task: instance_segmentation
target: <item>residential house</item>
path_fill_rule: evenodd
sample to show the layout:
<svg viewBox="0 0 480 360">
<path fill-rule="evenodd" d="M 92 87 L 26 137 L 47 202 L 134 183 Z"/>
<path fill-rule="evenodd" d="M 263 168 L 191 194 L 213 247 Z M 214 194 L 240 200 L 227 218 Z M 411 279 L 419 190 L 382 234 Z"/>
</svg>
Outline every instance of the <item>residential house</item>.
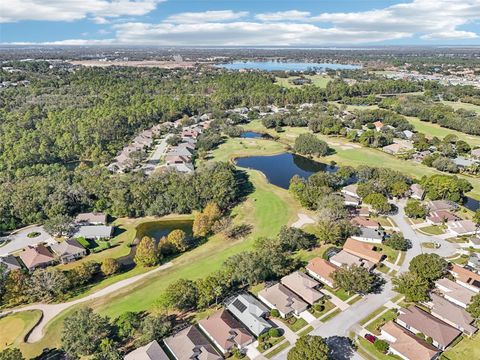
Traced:
<svg viewBox="0 0 480 360">
<path fill-rule="evenodd" d="M 428 201 L 426 204 L 429 211 L 438 211 L 443 210 L 452 211 L 457 209 L 459 207 L 455 203 L 447 200 L 435 200 L 433 201 Z"/>
<path fill-rule="evenodd" d="M 414 199 L 421 200 L 423 200 L 425 196 L 425 192 L 422 186 L 418 184 L 415 183 L 410 186 L 410 197 Z"/>
<path fill-rule="evenodd" d="M 459 330 L 438 319 L 434 316 L 413 305 L 399 310 L 399 315 L 396 320 L 397 323 L 414 334 L 423 333 L 426 337 L 430 337 L 434 346 L 441 350 L 445 350 L 461 333 Z"/>
<path fill-rule="evenodd" d="M 463 236 L 472 235 L 476 234 L 478 230 L 476 225 L 473 221 L 469 220 L 461 220 L 457 221 L 450 221 L 446 223 L 447 228 L 449 232 L 450 233 L 456 236 Z"/>
<path fill-rule="evenodd" d="M 344 201 L 344 205 L 349 206 L 355 206 L 355 207 L 360 205 L 360 199 L 356 197 L 351 196 L 346 194 L 342 194 L 343 196 Z"/>
<path fill-rule="evenodd" d="M 480 275 L 456 264 L 452 264 L 449 270 L 451 274 L 455 277 L 455 281 L 459 284 L 477 293 L 480 292 Z"/>
<path fill-rule="evenodd" d="M 369 228 L 361 227 L 360 230 L 361 231 L 359 235 L 356 235 L 350 236 L 354 239 L 360 241 L 378 244 L 382 243 L 385 236 L 385 232 L 383 230 L 377 229 L 373 229 Z"/>
<path fill-rule="evenodd" d="M 350 184 L 352 185 L 348 185 L 342 188 L 341 193 L 345 194 L 346 195 L 360 199 L 361 199 L 357 192 L 358 185 L 356 184 Z"/>
<path fill-rule="evenodd" d="M 408 130 L 404 130 L 403 133 L 406 138 L 406 139 L 411 140 L 414 135 L 414 133 L 412 131 Z"/>
<path fill-rule="evenodd" d="M 226 308 L 242 323 L 243 323 L 248 330 L 257 337 L 266 331 L 268 331 L 272 326 L 265 318 L 269 311 L 261 302 L 249 294 L 240 294 L 226 302 Z"/>
<path fill-rule="evenodd" d="M 81 213 L 76 216 L 75 221 L 77 223 L 85 225 L 105 225 L 107 222 L 107 215 L 103 213 L 95 213 L 91 212 L 89 213 Z"/>
<path fill-rule="evenodd" d="M 330 262 L 324 259 L 317 257 L 318 258 L 311 259 L 306 267 L 306 270 L 310 276 L 322 282 L 331 288 L 335 288 L 335 282 L 333 278 L 333 274 L 339 267 Z"/>
<path fill-rule="evenodd" d="M 431 301 L 426 304 L 431 309 L 431 314 L 450 325 L 470 336 L 474 334 L 477 330 L 475 326 L 475 319 L 463 308 L 434 293 L 430 293 Z"/>
<path fill-rule="evenodd" d="M 275 285 L 265 288 L 258 293 L 258 298 L 268 306 L 272 309 L 277 309 L 282 317 L 285 318 L 291 315 L 297 316 L 308 308 L 308 304 L 302 300 L 299 296 L 280 283 L 276 283 Z"/>
<path fill-rule="evenodd" d="M 54 253 L 59 257 L 61 262 L 65 264 L 74 261 L 87 255 L 87 251 L 77 240 L 73 239 L 69 239 L 58 243 L 51 246 Z"/>
<path fill-rule="evenodd" d="M 433 225 L 441 225 L 446 223 L 450 221 L 456 221 L 460 220 L 460 218 L 454 214 L 446 210 L 440 210 L 436 211 L 433 211 L 429 213 L 429 214 L 426 218 L 426 222 L 427 222 Z"/>
<path fill-rule="evenodd" d="M 235 348 L 242 350 L 256 339 L 249 333 L 247 329 L 225 309 L 221 309 L 199 322 L 199 327 L 210 339 L 223 354 L 230 353 Z"/>
<path fill-rule="evenodd" d="M 376 131 L 380 131 L 384 126 L 383 122 L 379 121 L 375 121 L 373 124 L 375 127 Z"/>
<path fill-rule="evenodd" d="M 80 226 L 77 230 L 72 237 L 77 238 L 82 237 L 86 239 L 107 239 L 111 238 L 113 231 L 113 227 L 110 226 L 100 225 L 95 226 L 91 225 L 87 225 L 85 226 Z"/>
<path fill-rule="evenodd" d="M 135 350 L 125 355 L 124 360 L 169 360 L 169 358 L 165 352 L 156 340 L 154 340 L 146 345 L 138 348 Z"/>
<path fill-rule="evenodd" d="M 22 268 L 16 257 L 12 255 L 5 255 L 7 256 L 0 257 L 0 265 L 4 265 L 6 267 L 6 271 L 8 272 L 14 270 L 19 270 Z"/>
<path fill-rule="evenodd" d="M 324 294 L 317 290 L 320 285 L 320 283 L 315 280 L 304 273 L 299 271 L 297 271 L 283 277 L 280 281 L 282 284 L 302 298 L 306 302 L 311 305 L 312 305 L 324 297 Z"/>
<path fill-rule="evenodd" d="M 358 216 L 361 217 L 369 217 L 370 215 L 370 211 L 368 207 L 361 207 L 358 211 Z"/>
<path fill-rule="evenodd" d="M 446 299 L 464 308 L 466 308 L 475 294 L 475 292 L 447 278 L 442 278 L 435 282 L 436 287 L 441 291 Z"/>
<path fill-rule="evenodd" d="M 181 164 L 172 164 L 167 166 L 167 169 L 171 169 L 182 173 L 192 173 L 194 170 L 194 168 L 192 164 L 190 163 L 183 163 Z"/>
<path fill-rule="evenodd" d="M 382 148 L 383 151 L 392 155 L 398 155 L 403 154 L 413 149 L 413 145 L 409 142 L 403 141 L 397 141 L 393 143 Z"/>
<path fill-rule="evenodd" d="M 378 229 L 381 225 L 377 222 L 368 218 L 369 217 L 356 216 L 350 220 L 351 224 L 355 225 L 355 226 L 373 229 Z"/>
<path fill-rule="evenodd" d="M 477 236 L 470 237 L 468 240 L 468 246 L 473 248 L 476 249 L 480 249 L 480 235 L 475 235 Z"/>
<path fill-rule="evenodd" d="M 37 246 L 29 246 L 22 251 L 19 256 L 23 263 L 27 268 L 28 270 L 32 271 L 38 268 L 43 268 L 48 266 L 54 263 L 55 259 L 53 255 L 47 247 L 42 244 L 38 244 Z"/>
<path fill-rule="evenodd" d="M 333 264 L 339 267 L 343 266 L 348 267 L 355 265 L 362 267 L 370 271 L 375 267 L 375 264 L 367 260 L 363 259 L 348 252 L 343 250 L 330 257 L 329 261 Z"/>
<path fill-rule="evenodd" d="M 176 146 L 177 147 L 172 147 L 168 153 L 165 155 L 168 157 L 172 156 L 176 156 L 191 157 L 192 155 L 191 151 L 187 148 L 186 147 Z"/>
<path fill-rule="evenodd" d="M 423 340 L 403 328 L 391 320 L 381 327 L 381 337 L 389 343 L 389 352 L 400 357 L 401 358 L 407 360 L 431 360 L 436 358 L 439 353 L 437 349 Z"/>
<path fill-rule="evenodd" d="M 380 263 L 384 255 L 375 251 L 373 245 L 352 239 L 353 238 L 348 238 L 343 247 L 343 250 L 351 254 L 366 260 L 374 264 Z"/>
<path fill-rule="evenodd" d="M 464 158 L 465 157 L 457 157 L 452 161 L 460 168 L 462 168 L 469 167 L 479 162 L 477 162 L 477 161 Z"/>
<path fill-rule="evenodd" d="M 471 156 L 475 158 L 480 159 L 480 148 L 475 149 L 471 150 Z"/>
<path fill-rule="evenodd" d="M 166 155 L 165 158 L 165 162 L 167 165 L 178 164 L 183 164 L 190 163 L 191 161 L 191 157 L 176 155 Z"/>
<path fill-rule="evenodd" d="M 172 336 L 164 339 L 164 344 L 176 360 L 221 360 L 222 358 L 204 335 L 194 326 L 190 326 L 185 329 Z"/>
<path fill-rule="evenodd" d="M 480 272 L 480 255 L 477 253 L 471 253 L 467 263 L 467 266 L 477 273 Z"/>
</svg>

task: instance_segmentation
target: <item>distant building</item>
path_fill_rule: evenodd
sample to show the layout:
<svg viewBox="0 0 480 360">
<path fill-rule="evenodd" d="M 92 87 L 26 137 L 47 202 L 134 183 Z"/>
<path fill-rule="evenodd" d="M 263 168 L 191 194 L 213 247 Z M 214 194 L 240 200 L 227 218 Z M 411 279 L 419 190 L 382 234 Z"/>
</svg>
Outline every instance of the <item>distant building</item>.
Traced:
<svg viewBox="0 0 480 360">
<path fill-rule="evenodd" d="M 423 200 L 425 196 L 425 192 L 422 186 L 418 184 L 413 184 L 410 186 L 410 190 L 411 194 L 410 197 L 414 199 L 421 200 Z"/>
<path fill-rule="evenodd" d="M 107 215 L 103 213 L 94 213 L 90 212 L 92 213 L 81 213 L 76 216 L 75 221 L 77 223 L 93 225 L 105 225 L 107 222 Z"/>
</svg>

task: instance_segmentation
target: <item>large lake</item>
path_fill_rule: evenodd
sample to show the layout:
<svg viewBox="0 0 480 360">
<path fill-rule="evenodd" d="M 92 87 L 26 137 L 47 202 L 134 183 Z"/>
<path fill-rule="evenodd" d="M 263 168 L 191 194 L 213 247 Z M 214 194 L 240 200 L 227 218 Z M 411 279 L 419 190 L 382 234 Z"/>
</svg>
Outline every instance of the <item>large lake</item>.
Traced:
<svg viewBox="0 0 480 360">
<path fill-rule="evenodd" d="M 270 183 L 285 189 L 288 189 L 292 176 L 297 175 L 306 178 L 315 173 L 321 171 L 335 172 L 338 168 L 306 158 L 302 156 L 290 153 L 281 153 L 283 154 L 268 156 L 257 156 L 245 157 L 236 159 L 236 164 L 241 167 L 258 170 L 264 173 Z"/>
<path fill-rule="evenodd" d="M 295 62 L 269 61 L 233 61 L 235 62 L 214 65 L 215 67 L 219 67 L 231 70 L 249 69 L 253 70 L 272 71 L 298 71 L 319 70 L 323 71 L 328 69 L 335 70 L 349 70 L 360 69 L 361 65 L 345 64 L 321 63 Z"/>
</svg>

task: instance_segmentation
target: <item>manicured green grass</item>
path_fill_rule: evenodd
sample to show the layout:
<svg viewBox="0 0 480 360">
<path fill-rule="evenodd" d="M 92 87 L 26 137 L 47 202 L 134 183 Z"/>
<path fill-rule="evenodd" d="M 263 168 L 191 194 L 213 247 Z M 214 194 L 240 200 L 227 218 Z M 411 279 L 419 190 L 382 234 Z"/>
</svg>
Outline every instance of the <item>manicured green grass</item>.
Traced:
<svg viewBox="0 0 480 360">
<path fill-rule="evenodd" d="M 401 358 L 395 355 L 391 354 L 384 354 L 380 352 L 376 349 L 374 345 L 365 339 L 358 336 L 359 348 L 366 352 L 369 355 L 367 359 L 384 360 L 401 359 Z"/>
<path fill-rule="evenodd" d="M 330 300 L 326 300 L 323 304 L 324 308 L 322 311 L 318 311 L 312 307 L 309 310 L 310 313 L 317 318 L 321 317 L 322 316 L 326 313 L 334 308 L 335 308 L 335 306 Z"/>
<path fill-rule="evenodd" d="M 257 350 L 263 353 L 264 352 L 268 351 L 270 348 L 279 343 L 283 341 L 286 338 L 283 336 L 282 336 L 275 338 L 271 337 L 265 342 L 259 343 L 258 347 L 257 345 Z M 266 343 L 268 343 L 271 345 L 268 349 L 264 349 L 262 345 Z"/>
<path fill-rule="evenodd" d="M 398 256 L 399 251 L 391 248 L 389 246 L 382 244 L 375 246 L 377 251 L 381 253 L 386 256 L 388 261 L 394 263 Z"/>
<path fill-rule="evenodd" d="M 309 326 L 307 327 L 301 331 L 297 333 L 300 337 L 308 334 L 313 330 L 314 330 L 313 326 Z"/>
<path fill-rule="evenodd" d="M 353 294 L 348 293 L 347 291 L 341 288 L 335 289 L 332 288 L 325 285 L 324 288 L 329 291 L 342 300 L 345 301 L 350 298 Z"/>
<path fill-rule="evenodd" d="M 362 299 L 362 296 L 359 295 L 355 297 L 352 296 L 347 302 L 349 305 L 353 305 L 354 304 Z"/>
<path fill-rule="evenodd" d="M 286 341 L 280 345 L 276 348 L 268 353 L 269 354 L 264 355 L 268 360 L 281 352 L 290 346 L 290 342 Z"/>
<path fill-rule="evenodd" d="M 296 332 L 298 331 L 307 325 L 307 322 L 302 318 L 294 318 L 294 317 L 287 320 L 288 319 L 281 319 L 281 320 L 288 328 L 294 332 Z"/>
<path fill-rule="evenodd" d="M 386 307 L 383 306 L 379 308 L 360 321 L 359 324 L 363 326 L 365 324 L 379 314 L 383 311 L 386 310 Z"/>
<path fill-rule="evenodd" d="M 337 309 L 335 310 L 325 317 L 321 319 L 322 322 L 326 322 L 336 316 L 341 313 L 341 310 L 339 309 Z"/>
<path fill-rule="evenodd" d="M 406 252 L 405 251 L 401 251 L 400 254 L 400 258 L 397 264 L 399 266 L 401 266 L 402 265 L 404 261 L 406 256 Z"/>
<path fill-rule="evenodd" d="M 466 337 L 457 344 L 451 347 L 446 351 L 442 354 L 449 360 L 453 360 L 476 359 L 480 359 L 480 334 L 477 333 L 476 335 L 470 338 Z"/>
<path fill-rule="evenodd" d="M 27 311 L 13 314 L 0 318 L 0 351 L 8 347 L 18 347 L 18 346 L 26 335 L 41 318 L 41 312 L 36 310 L 34 311 Z"/>
<path fill-rule="evenodd" d="M 436 247 L 435 243 L 431 242 L 422 242 L 421 245 L 424 248 L 433 249 L 437 248 Z"/>
<path fill-rule="evenodd" d="M 311 80 L 311 84 L 317 86 L 321 88 L 326 88 L 328 82 L 332 79 L 328 76 L 320 75 L 305 75 L 305 78 L 307 78 Z M 288 88 L 299 88 L 306 85 L 295 85 L 290 82 L 293 78 L 294 79 L 298 78 L 298 76 L 294 76 L 286 78 L 276 77 L 275 80 L 278 84 L 279 85 Z"/>
<path fill-rule="evenodd" d="M 472 146 L 480 146 L 480 136 L 471 135 L 467 134 L 457 131 L 439 126 L 439 125 L 424 121 L 422 121 L 416 117 L 406 117 L 410 123 L 414 126 L 415 130 L 424 134 L 430 137 L 437 137 L 441 139 L 448 135 L 452 134 L 457 136 L 460 139 L 465 141 Z"/>
<path fill-rule="evenodd" d="M 366 330 L 376 335 L 380 335 L 380 331 L 379 328 L 389 321 L 395 319 L 397 315 L 396 311 L 392 309 L 391 309 L 386 312 L 376 319 L 366 327 Z"/>
<path fill-rule="evenodd" d="M 268 155 L 277 154 L 285 151 L 286 149 L 284 145 L 274 141 L 262 139 L 231 138 L 226 142 L 218 147 L 220 148 L 213 151 L 213 156 L 216 161 L 230 161 L 232 158 L 239 157 L 261 155 Z M 245 130 L 250 130 L 250 126 L 244 125 Z"/>
<path fill-rule="evenodd" d="M 430 226 L 424 227 L 417 229 L 420 232 L 424 233 L 428 235 L 440 235 L 445 233 L 444 230 L 445 229 L 441 226 L 436 225 L 432 225 Z"/>
<path fill-rule="evenodd" d="M 452 107 L 456 110 L 459 109 L 463 109 L 467 110 L 474 111 L 480 114 L 480 106 L 468 103 L 459 102 L 447 101 L 442 101 L 443 103 Z"/>
</svg>

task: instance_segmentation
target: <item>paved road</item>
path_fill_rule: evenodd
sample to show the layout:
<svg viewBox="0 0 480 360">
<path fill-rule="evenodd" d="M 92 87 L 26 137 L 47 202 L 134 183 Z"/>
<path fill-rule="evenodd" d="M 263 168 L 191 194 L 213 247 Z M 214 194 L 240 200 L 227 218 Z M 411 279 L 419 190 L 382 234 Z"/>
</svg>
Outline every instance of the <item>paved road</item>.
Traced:
<svg viewBox="0 0 480 360">
<path fill-rule="evenodd" d="M 104 288 L 92 294 L 79 299 L 64 303 L 56 304 L 48 304 L 38 303 L 15 309 L 4 311 L 0 316 L 9 313 L 15 313 L 28 310 L 42 310 L 43 316 L 39 323 L 37 324 L 29 335 L 26 342 L 33 343 L 41 340 L 44 335 L 43 332 L 45 325 L 55 317 L 65 310 L 73 306 L 84 302 L 102 297 L 118 291 L 123 288 L 133 284 L 138 281 L 148 276 L 172 266 L 173 264 L 169 262 L 147 272 L 118 282 Z"/>
<path fill-rule="evenodd" d="M 398 207 L 398 212 L 395 214 L 390 216 L 395 222 L 400 231 L 406 239 L 410 240 L 412 244 L 412 248 L 408 250 L 404 261 L 400 268 L 399 272 L 407 271 L 410 261 L 416 256 L 423 253 L 435 253 L 443 257 L 448 257 L 454 255 L 460 247 L 458 245 L 441 239 L 435 236 L 430 236 L 422 234 L 414 230 L 410 224 L 406 219 L 404 208 L 406 203 L 404 199 L 394 203 Z M 441 247 L 437 249 L 422 248 L 421 243 L 424 242 L 437 242 L 441 244 Z"/>
<path fill-rule="evenodd" d="M 163 138 L 161 139 L 160 143 L 156 145 L 156 147 L 154 151 L 144 165 L 143 169 L 147 175 L 154 171 L 156 167 L 159 163 L 161 158 L 165 153 L 167 146 L 167 140 L 174 134 L 168 134 Z"/>
<path fill-rule="evenodd" d="M 30 246 L 36 245 L 40 243 L 53 241 L 53 237 L 45 231 L 42 226 L 37 226 L 33 225 L 18 230 L 8 236 L 1 238 L 10 241 L 5 245 L 0 248 L 0 256 L 4 256 Z M 37 232 L 41 234 L 38 236 L 30 239 L 27 235 L 33 232 Z"/>
</svg>

